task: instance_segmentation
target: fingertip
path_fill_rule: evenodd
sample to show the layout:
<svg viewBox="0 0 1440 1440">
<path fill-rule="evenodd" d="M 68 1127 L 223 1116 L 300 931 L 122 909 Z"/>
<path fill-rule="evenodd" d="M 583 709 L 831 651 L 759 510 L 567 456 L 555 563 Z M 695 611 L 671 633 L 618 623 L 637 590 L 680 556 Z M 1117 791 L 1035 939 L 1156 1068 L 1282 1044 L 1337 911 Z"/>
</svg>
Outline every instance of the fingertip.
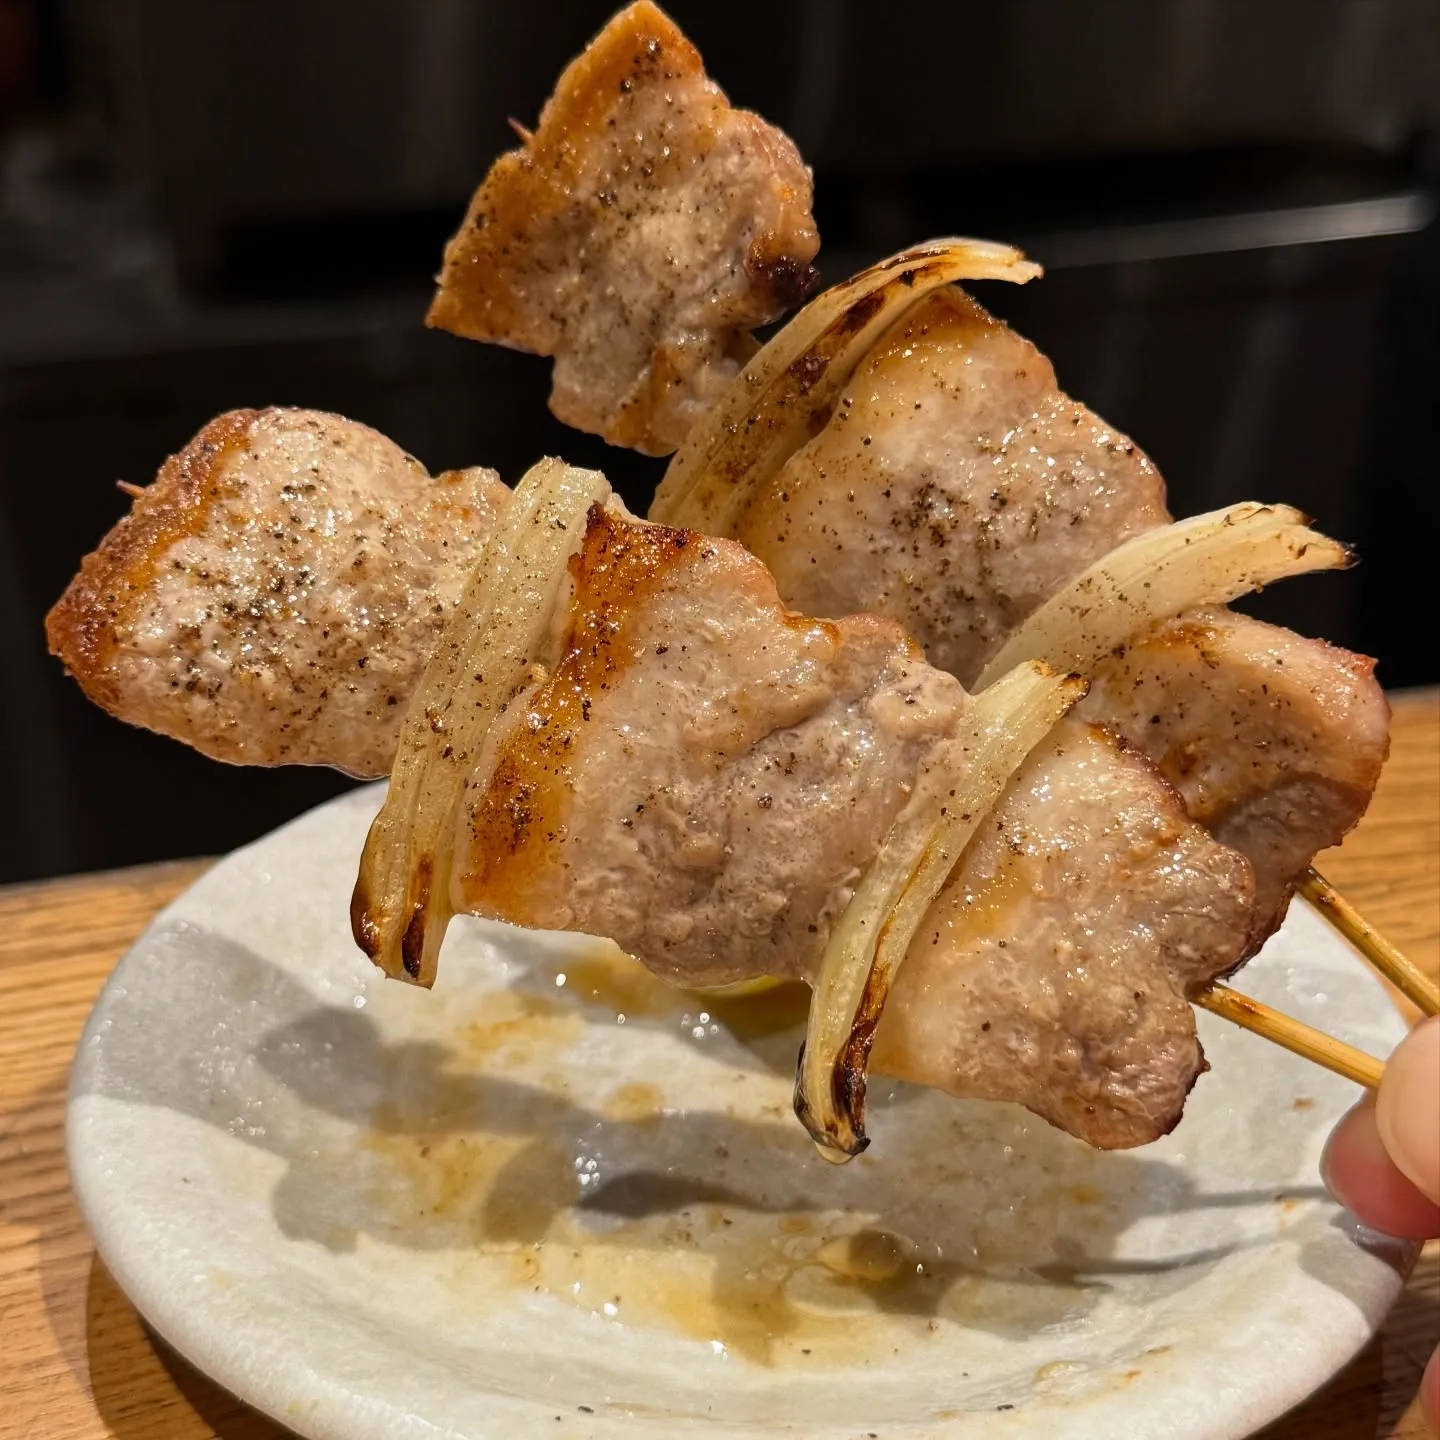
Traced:
<svg viewBox="0 0 1440 1440">
<path fill-rule="evenodd" d="M 1406 1239 L 1426 1239 L 1440 1234 L 1440 1206 L 1420 1192 L 1390 1159 L 1377 1126 L 1375 1098 L 1368 1097 L 1341 1118 L 1328 1142 L 1320 1165 L 1324 1181 L 1336 1199 L 1365 1225 L 1387 1234 Z"/>
<path fill-rule="evenodd" d="M 1417 1026 L 1390 1055 L 1378 1094 L 1376 1116 L 1380 1135 L 1395 1164 L 1421 1192 L 1434 1201 L 1440 1201 L 1440 1017 L 1434 1017 Z"/>
</svg>

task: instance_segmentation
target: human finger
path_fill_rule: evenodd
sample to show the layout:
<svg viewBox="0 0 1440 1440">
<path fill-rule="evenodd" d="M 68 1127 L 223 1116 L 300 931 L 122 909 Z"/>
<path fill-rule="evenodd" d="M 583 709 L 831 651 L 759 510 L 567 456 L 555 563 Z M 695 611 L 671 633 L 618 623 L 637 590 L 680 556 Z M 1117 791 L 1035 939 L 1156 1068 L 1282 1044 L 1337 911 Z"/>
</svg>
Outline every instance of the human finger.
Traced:
<svg viewBox="0 0 1440 1440">
<path fill-rule="evenodd" d="M 1377 1098 L 1376 1119 L 1381 1138 L 1391 1159 L 1415 1186 L 1433 1201 L 1440 1202 L 1440 1015 L 1422 1022 L 1391 1054 Z"/>
<path fill-rule="evenodd" d="M 1423 1194 L 1390 1158 L 1378 1128 L 1375 1097 L 1368 1097 L 1343 1117 L 1328 1141 L 1321 1163 L 1322 1177 L 1335 1198 L 1365 1224 L 1384 1233 L 1402 1238 L 1423 1239 L 1440 1235 L 1440 1205 Z"/>
</svg>

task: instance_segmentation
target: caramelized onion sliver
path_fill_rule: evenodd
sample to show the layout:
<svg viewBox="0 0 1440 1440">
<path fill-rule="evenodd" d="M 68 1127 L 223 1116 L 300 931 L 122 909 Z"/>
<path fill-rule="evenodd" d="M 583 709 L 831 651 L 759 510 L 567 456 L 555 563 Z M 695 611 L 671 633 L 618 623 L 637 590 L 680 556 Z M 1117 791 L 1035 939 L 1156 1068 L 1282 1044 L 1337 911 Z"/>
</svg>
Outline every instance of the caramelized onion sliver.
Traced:
<svg viewBox="0 0 1440 1440">
<path fill-rule="evenodd" d="M 917 930 L 971 838 L 1027 756 L 1088 689 L 1086 681 L 1039 664 L 1020 665 L 972 702 L 961 732 L 926 769 L 831 933 L 816 974 L 805 1039 L 797 1067 L 794 1109 L 826 1159 L 842 1164 L 868 1145 L 863 1123 L 867 1064 L 873 1036 L 892 983 Z"/>
<path fill-rule="evenodd" d="M 1088 674 L 1102 658 L 1133 637 L 1193 608 L 1222 604 L 1278 580 L 1306 572 L 1348 567 L 1355 558 L 1347 547 L 1307 527 L 1307 516 L 1289 506 L 1244 502 L 1139 534 L 1107 554 L 1043 603 L 1013 633 L 981 673 L 976 688 L 982 691 L 1017 664 L 1036 659 L 1059 669 Z"/>
<path fill-rule="evenodd" d="M 451 893 L 456 833 L 467 788 L 474 783 L 490 727 L 522 686 L 551 660 L 552 612 L 566 575 L 566 561 L 584 537 L 586 511 L 612 493 L 603 475 L 545 458 L 521 479 L 424 671 L 405 718 L 386 799 L 367 836 L 351 905 L 352 931 L 357 943 L 387 975 L 429 987 L 435 978 L 439 949 L 453 911 Z"/>
<path fill-rule="evenodd" d="M 905 250 L 816 296 L 750 360 L 712 409 L 695 423 L 667 468 L 649 512 L 651 520 L 730 537 L 752 494 L 823 424 L 854 371 L 884 333 L 933 290 L 962 279 L 999 279 L 1021 284 L 1043 273 L 1017 250 L 994 242 L 946 237 Z"/>
</svg>

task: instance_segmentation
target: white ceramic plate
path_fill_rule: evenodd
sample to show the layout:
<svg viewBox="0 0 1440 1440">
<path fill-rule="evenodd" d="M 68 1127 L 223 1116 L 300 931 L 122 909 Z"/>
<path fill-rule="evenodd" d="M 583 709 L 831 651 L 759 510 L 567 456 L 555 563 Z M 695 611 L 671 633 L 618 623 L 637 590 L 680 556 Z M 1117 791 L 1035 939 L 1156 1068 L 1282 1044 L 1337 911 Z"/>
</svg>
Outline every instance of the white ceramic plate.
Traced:
<svg viewBox="0 0 1440 1440">
<path fill-rule="evenodd" d="M 807 1436 L 1045 1436 L 1211 1440 L 1244 1435 L 1305 1397 L 1362 1346 L 1397 1293 L 1408 1251 L 1357 1232 L 1322 1195 L 1315 1172 L 1325 1132 L 1356 1095 L 1352 1086 L 1201 1014 L 1211 1062 L 1175 1134 L 1137 1153 L 1095 1153 L 1018 1109 L 878 1084 L 870 1105 L 871 1151 L 843 1169 L 820 1162 L 789 1112 L 797 1013 L 784 998 L 715 1005 L 664 987 L 601 942 L 457 921 L 432 994 L 381 979 L 349 941 L 346 910 L 360 846 L 379 794 L 371 788 L 326 806 L 223 862 L 161 916 L 115 971 L 88 1023 L 75 1064 L 68 1122 L 73 1181 L 104 1261 L 144 1315 L 181 1354 L 252 1404 L 309 1437 Z M 1246 989 L 1379 1054 L 1403 1033 L 1386 996 L 1344 945 L 1301 906 L 1246 974 Z"/>
</svg>

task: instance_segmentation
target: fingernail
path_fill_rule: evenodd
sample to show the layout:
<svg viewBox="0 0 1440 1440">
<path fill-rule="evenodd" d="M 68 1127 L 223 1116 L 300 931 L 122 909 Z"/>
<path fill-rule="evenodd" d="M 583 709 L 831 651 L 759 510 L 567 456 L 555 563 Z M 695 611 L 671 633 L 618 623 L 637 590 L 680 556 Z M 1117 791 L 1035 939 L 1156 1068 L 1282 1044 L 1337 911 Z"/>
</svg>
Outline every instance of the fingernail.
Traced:
<svg viewBox="0 0 1440 1440">
<path fill-rule="evenodd" d="M 1415 1186 L 1433 1201 L 1440 1201 L 1440 1017 L 1434 1017 L 1416 1028 L 1391 1055 L 1377 1098 L 1376 1121 L 1383 1143 L 1395 1164 Z"/>
</svg>

